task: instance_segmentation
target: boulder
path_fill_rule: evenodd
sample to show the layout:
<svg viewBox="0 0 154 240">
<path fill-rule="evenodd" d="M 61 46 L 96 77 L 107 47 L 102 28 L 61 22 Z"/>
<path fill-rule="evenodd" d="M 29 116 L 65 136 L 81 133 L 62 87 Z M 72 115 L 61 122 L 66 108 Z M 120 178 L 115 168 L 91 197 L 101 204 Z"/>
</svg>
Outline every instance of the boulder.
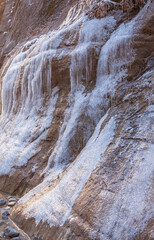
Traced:
<svg viewBox="0 0 154 240">
<path fill-rule="evenodd" d="M 10 237 L 10 238 L 17 237 L 19 236 L 19 232 L 15 229 L 11 227 L 7 227 L 6 229 L 5 227 L 4 234 L 4 235 Z"/>
<path fill-rule="evenodd" d="M 7 210 L 5 211 L 4 211 L 2 215 L 8 216 L 9 215 L 10 215 L 9 211 Z"/>
<path fill-rule="evenodd" d="M 6 204 L 6 200 L 2 199 L 0 199 L 0 206 L 2 206 Z"/>
<path fill-rule="evenodd" d="M 12 201 L 8 203 L 8 206 L 12 207 L 13 206 L 16 204 L 16 201 Z"/>
</svg>

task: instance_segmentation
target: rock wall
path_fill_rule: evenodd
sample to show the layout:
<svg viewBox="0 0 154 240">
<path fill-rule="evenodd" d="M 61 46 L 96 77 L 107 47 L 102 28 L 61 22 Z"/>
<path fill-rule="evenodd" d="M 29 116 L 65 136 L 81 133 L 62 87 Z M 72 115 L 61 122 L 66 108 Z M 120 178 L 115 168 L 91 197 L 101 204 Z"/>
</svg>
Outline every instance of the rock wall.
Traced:
<svg viewBox="0 0 154 240">
<path fill-rule="evenodd" d="M 33 239 L 52 240 L 63 239 L 99 239 L 103 240 L 114 239 L 153 239 L 152 224 L 152 155 L 153 151 L 152 128 L 152 94 L 154 38 L 153 19 L 154 2 L 148 1 L 143 3 L 142 9 L 134 9 L 130 12 L 120 8 L 125 1 L 93 1 L 87 0 L 75 1 L 38 1 L 27 1 L 7 2 L 3 14 L 1 25 L 3 32 L 1 36 L 4 42 L 1 53 L 1 88 L 0 149 L 0 189 L 11 194 L 19 195 L 20 199 L 12 211 L 12 216 L 16 223 Z M 98 11 L 98 6 L 106 6 L 110 8 L 105 15 L 90 15 L 93 9 Z M 4 34 L 4 30 L 7 26 L 8 11 L 11 7 L 15 9 L 11 19 L 12 24 L 8 30 L 8 34 Z M 20 27 L 22 17 L 24 25 Z"/>
</svg>

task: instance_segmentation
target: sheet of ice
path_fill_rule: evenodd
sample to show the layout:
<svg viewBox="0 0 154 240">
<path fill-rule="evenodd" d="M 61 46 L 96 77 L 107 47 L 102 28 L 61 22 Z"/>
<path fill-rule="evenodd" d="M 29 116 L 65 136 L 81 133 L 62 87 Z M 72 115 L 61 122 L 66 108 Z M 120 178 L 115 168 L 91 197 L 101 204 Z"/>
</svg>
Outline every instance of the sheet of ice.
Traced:
<svg viewBox="0 0 154 240">
<path fill-rule="evenodd" d="M 19 167 L 26 165 L 29 159 L 34 155 L 42 149 L 38 145 L 40 141 L 46 138 L 46 135 L 51 124 L 54 111 L 58 95 L 57 96 L 57 92 L 53 91 L 53 94 L 49 102 L 49 105 L 47 109 L 42 108 L 44 116 L 40 120 L 38 115 L 33 115 L 31 111 L 32 116 L 26 117 L 21 113 L 13 119 L 4 125 L 0 125 L 0 133 L 1 137 L 0 142 L 0 158 L 1 164 L 0 171 L 0 175 L 8 174 L 12 172 L 13 167 L 18 166 Z"/>
<path fill-rule="evenodd" d="M 0 160 L 2 166 L 0 170 L 1 175 L 9 173 L 9 172 L 13 166 L 21 166 L 26 165 L 28 160 L 35 153 L 39 151 L 38 145 L 40 140 L 46 137 L 47 130 L 51 124 L 54 110 L 57 98 L 58 89 L 52 89 L 52 82 L 51 78 L 52 72 L 51 66 L 52 59 L 55 55 L 57 49 L 67 34 L 70 33 L 70 39 L 72 34 L 77 34 L 82 23 L 82 18 L 80 20 L 67 27 L 46 34 L 27 42 L 16 55 L 12 57 L 12 61 L 10 65 L 8 64 L 4 67 L 2 75 L 6 72 L 3 80 L 2 89 L 2 112 L 0 120 Z M 44 107 L 44 99 L 48 99 Z"/>
<path fill-rule="evenodd" d="M 84 43 L 95 42 L 98 44 L 103 44 L 108 38 L 115 28 L 116 24 L 116 21 L 113 16 L 107 16 L 107 17 L 100 19 L 94 19 L 89 21 L 85 16 L 85 21 L 82 28 L 81 29 L 79 39 L 79 44 Z"/>
<path fill-rule="evenodd" d="M 56 144 L 55 148 L 50 157 L 47 166 L 43 172 L 47 174 L 52 173 L 52 178 L 59 174 L 67 165 L 68 160 L 70 159 L 69 144 L 70 139 L 74 136 L 78 122 L 78 120 L 84 109 L 87 109 L 87 115 L 91 117 L 97 124 L 102 115 L 102 108 L 107 108 L 111 100 L 105 99 L 109 89 L 113 96 L 115 84 L 111 83 L 112 80 L 109 74 L 106 78 L 106 83 L 103 78 L 103 85 L 100 89 L 100 86 L 99 86 L 93 90 L 91 94 L 83 94 L 84 89 L 82 85 L 82 68 L 86 68 L 87 76 L 90 74 L 90 69 L 87 62 L 87 55 L 89 48 L 99 46 L 104 43 L 114 29 L 116 22 L 113 17 L 107 17 L 101 20 L 96 19 L 89 21 L 85 18 L 82 26 L 80 31 L 79 42 L 77 46 L 72 53 L 71 74 L 71 82 L 70 107 L 66 110 L 65 114 L 65 118 L 60 132 L 59 139 Z M 119 42 L 120 36 L 117 42 L 109 39 L 109 44 L 102 46 L 102 52 L 108 50 L 104 50 L 109 46 L 116 49 L 117 44 L 121 44 Z M 64 34 L 66 32 L 62 29 L 59 33 L 53 33 L 51 37 L 54 39 Z M 99 67 L 103 66 L 106 59 L 102 57 L 101 53 L 99 61 Z M 48 46 L 48 39 L 43 39 L 43 46 Z M 100 34 L 96 34 L 96 30 L 94 26 L 99 29 Z M 40 46 L 42 50 L 46 50 L 49 48 Z M 104 72 L 100 72 L 98 76 L 103 76 Z M 78 24 L 74 22 L 73 26 L 78 26 Z M 54 163 L 54 166 L 51 170 L 50 167 Z M 118 75 L 116 81 L 120 80 Z M 113 33 L 112 40 L 115 36 Z M 66 164 L 62 164 L 63 161 Z M 101 108 L 100 107 L 100 101 L 101 103 Z M 120 35 L 121 31 L 119 29 Z M 93 46 L 94 42 L 96 44 Z M 98 68 L 98 73 L 100 70 Z M 80 75 L 77 73 L 80 72 Z M 72 31 L 72 27 L 70 27 Z M 88 108 L 85 106 L 89 106 Z"/>
<path fill-rule="evenodd" d="M 91 64 L 88 63 L 88 53 L 92 47 L 98 53 L 97 45 L 101 46 L 106 40 L 114 29 L 116 22 L 113 17 L 107 17 L 103 19 L 88 21 L 87 18 L 83 18 L 83 23 L 80 31 L 79 40 L 78 44 L 71 54 L 72 56 L 70 69 L 71 87 L 71 91 L 69 99 L 70 107 L 66 110 L 64 122 L 60 131 L 59 138 L 53 151 L 49 159 L 48 164 L 43 173 L 49 174 L 47 172 L 53 173 L 53 177 L 59 174 L 66 166 L 69 161 L 70 157 L 75 159 L 75 156 L 70 156 L 69 145 L 70 140 L 75 134 L 76 129 L 81 115 L 85 110 L 84 109 L 88 108 L 87 114 L 93 118 L 93 121 L 96 121 L 96 125 L 100 119 L 102 115 L 101 113 L 97 114 L 99 111 L 99 107 L 100 101 L 97 105 L 98 107 L 97 111 L 93 106 L 95 102 L 95 98 L 94 93 L 90 94 L 84 94 L 84 87 L 82 83 L 82 73 L 86 70 L 86 76 L 90 75 L 92 70 L 91 67 L 93 59 L 91 59 Z M 90 106 L 90 110 L 88 107 L 91 96 L 93 96 L 93 105 Z M 102 87 L 101 100 L 107 92 Z M 89 133 L 83 137 L 88 139 Z M 96 35 L 96 29 L 101 33 Z M 109 103 L 108 101 L 104 101 L 104 105 Z M 53 164 L 54 162 L 54 168 L 50 169 Z M 76 26 L 75 22 L 72 26 Z M 63 161 L 66 164 L 62 164 Z"/>
<path fill-rule="evenodd" d="M 4 69 L 5 74 L 2 87 L 2 112 L 0 122 L 0 160 L 1 162 L 0 175 L 8 174 L 14 166 L 21 166 L 26 165 L 28 160 L 35 154 L 41 150 L 38 146 L 39 141 L 45 138 L 47 133 L 47 129 L 50 127 L 58 95 L 58 88 L 52 89 L 51 73 L 52 75 L 51 63 L 56 51 L 55 49 L 49 49 L 47 52 L 45 48 L 41 48 L 45 36 L 41 36 L 40 39 L 34 39 L 26 43 L 18 54 L 14 58 L 7 71 Z M 45 97 L 47 98 L 46 104 L 43 104 Z"/>
<path fill-rule="evenodd" d="M 41 221 L 47 221 L 51 226 L 56 225 L 63 225 L 70 213 L 73 205 L 91 174 L 94 169 L 114 136 L 114 132 L 115 124 L 114 118 L 111 118 L 102 131 L 100 133 L 101 126 L 103 122 L 107 116 L 107 113 L 100 121 L 97 126 L 94 133 L 88 142 L 86 146 L 79 155 L 75 161 L 72 167 L 64 176 L 56 187 L 44 195 L 34 202 L 32 203 L 29 202 L 29 205 L 24 211 L 28 218 L 32 216 L 36 219 L 37 225 Z M 26 200 L 26 195 L 20 200 L 19 204 L 24 202 L 24 197 Z M 40 207 L 40 211 L 38 211 L 38 203 Z"/>
<path fill-rule="evenodd" d="M 32 157 L 34 153 L 41 151 L 38 147 L 39 141 L 45 138 L 48 129 L 51 124 L 54 110 L 57 98 L 58 89 L 52 89 L 52 82 L 51 78 L 52 72 L 51 65 L 52 59 L 56 53 L 56 49 L 60 44 L 67 33 L 74 29 L 74 33 L 77 32 L 80 25 L 80 21 L 67 28 L 51 32 L 47 35 L 43 35 L 24 44 L 20 51 L 14 57 L 13 55 L 11 64 L 4 67 L 2 75 L 6 72 L 3 80 L 2 89 L 2 112 L 0 120 L 0 158 L 1 164 L 0 175 L 7 174 L 15 166 L 22 166 L 27 164 L 28 159 Z M 44 99 L 48 99 L 44 107 Z"/>
<path fill-rule="evenodd" d="M 104 144 L 109 144 L 106 140 L 104 132 L 100 134 L 96 141 L 95 134 L 99 128 L 96 128 L 96 131 L 83 150 L 76 159 L 72 167 L 64 176 L 56 187 L 43 195 L 37 200 L 35 202 L 34 192 L 36 193 L 45 187 L 50 181 L 50 175 L 52 183 L 53 172 L 49 170 L 49 174 L 43 183 L 35 189 L 31 191 L 21 199 L 21 204 L 25 204 L 29 200 L 29 204 L 24 213 L 29 217 L 35 217 L 37 224 L 42 220 L 48 221 L 50 225 L 63 225 L 65 221 L 68 217 L 75 201 L 91 173 L 96 166 L 100 158 L 101 151 Z M 116 85 L 117 81 L 121 81 L 122 77 L 127 75 L 125 68 L 133 58 L 133 51 L 131 51 L 131 40 L 134 29 L 134 20 L 130 23 L 121 25 L 112 35 L 110 39 L 102 48 L 99 60 L 98 68 L 97 83 L 96 87 L 91 94 L 84 95 L 82 92 L 83 87 L 77 88 L 76 97 L 74 99 L 73 107 L 67 110 L 68 115 L 74 116 L 69 118 L 68 129 L 65 125 L 63 135 L 62 142 L 58 141 L 57 149 L 55 152 L 54 161 L 57 157 L 56 161 L 59 165 L 60 154 L 65 153 L 66 145 L 71 135 L 71 130 L 76 122 L 77 118 L 76 112 L 80 112 L 85 102 L 88 103 L 89 108 L 98 106 L 103 97 L 108 91 L 113 92 Z M 79 44 L 76 48 L 73 53 L 78 55 L 80 59 L 80 65 L 85 64 L 85 60 L 79 55 L 85 55 L 87 47 L 92 40 L 92 33 L 89 34 L 89 41 L 88 38 L 82 27 L 80 34 L 84 32 L 86 37 L 80 38 Z M 78 86 L 81 80 L 75 80 L 73 74 L 71 76 L 71 81 L 74 81 Z M 41 203 L 41 211 L 37 212 L 37 205 Z M 76 63 L 76 59 L 71 67 L 73 73 Z M 112 123 L 107 131 L 109 135 L 110 133 L 109 129 L 112 130 L 113 123 L 110 119 Z M 73 83 L 72 88 L 76 90 L 76 84 Z M 93 157 L 97 158 L 98 161 L 93 161 Z M 88 98 L 92 99 L 89 104 L 88 102 Z M 93 150 L 90 148 L 93 143 Z M 128 53 L 128 47 L 130 52 L 130 56 Z M 88 111 L 92 114 L 92 109 Z M 52 161 L 52 155 L 49 162 Z M 127 42 L 127 46 L 127 50 L 125 46 Z M 118 60 L 122 57 L 122 61 Z M 71 183 L 69 187 L 67 183 Z M 50 206 L 47 210 L 46 206 Z M 92 143 L 92 139 L 95 141 Z M 65 120 L 64 124 L 66 124 Z M 120 49 L 120 56 L 119 54 Z"/>
<path fill-rule="evenodd" d="M 98 56 L 100 49 L 100 48 L 106 41 L 109 37 L 112 31 L 114 30 L 116 23 L 115 19 L 111 16 L 101 19 L 94 19 L 90 21 L 88 21 L 85 17 L 83 25 L 80 31 L 79 40 L 77 47 L 76 47 L 72 53 L 72 60 L 70 69 L 71 81 L 71 90 L 74 91 L 78 88 L 78 86 L 82 85 L 82 81 L 84 72 L 86 71 L 86 79 L 88 79 L 90 74 L 92 74 L 92 66 L 93 58 L 88 55 L 88 54 L 91 50 L 95 51 Z"/>
<path fill-rule="evenodd" d="M 56 173 L 55 168 L 58 174 L 66 166 L 59 166 L 63 159 L 69 158 L 68 144 L 73 135 L 82 111 L 88 106 L 87 114 L 97 123 L 104 113 L 103 107 L 107 109 L 110 101 L 103 97 L 108 93 L 109 89 L 111 93 L 116 84 L 111 83 L 111 77 L 107 77 L 100 80 L 104 74 L 101 66 L 107 66 L 111 53 L 115 58 L 116 54 L 107 50 L 108 46 L 114 49 L 121 44 L 120 35 L 118 40 L 113 42 L 114 34 L 111 38 L 102 48 L 101 54 L 99 60 L 97 83 L 102 82 L 103 87 L 97 86 L 91 94 L 83 95 L 82 77 L 82 73 L 79 77 L 78 72 L 82 72 L 84 66 L 87 78 L 91 70 L 92 58 L 90 66 L 88 66 L 87 57 L 91 48 L 102 45 L 109 37 L 111 33 L 115 28 L 116 22 L 112 16 L 101 19 L 94 19 L 90 22 L 86 17 L 82 17 L 69 26 L 62 25 L 60 29 L 49 33 L 26 43 L 21 50 L 13 60 L 7 71 L 3 81 L 2 94 L 2 113 L 0 122 L 1 126 L 1 134 L 0 145 L 2 149 L 1 154 L 3 161 L 3 167 L 8 155 L 4 151 L 4 145 L 8 147 L 12 152 L 7 153 L 15 157 L 8 161 L 13 163 L 16 158 L 16 164 L 21 165 L 27 162 L 29 155 L 25 153 L 30 149 L 33 155 L 33 150 L 28 146 L 34 135 L 38 137 L 42 134 L 49 125 L 50 113 L 42 107 L 44 98 L 46 93 L 50 99 L 52 88 L 51 74 L 52 72 L 51 65 L 52 59 L 55 55 L 56 51 L 67 34 L 73 31 L 77 34 L 80 28 L 79 41 L 77 46 L 72 53 L 71 76 L 71 81 L 72 91 L 70 97 L 70 107 L 66 110 L 64 123 L 60 132 L 60 137 L 52 154 L 49 160 L 48 165 L 46 170 L 50 170 L 50 166 L 53 160 L 55 163 L 55 167 L 52 171 Z M 38 120 L 41 113 L 45 116 Z M 20 154 L 24 160 L 19 163 L 21 159 Z M 114 75 L 115 68 L 111 71 Z M 73 99 L 72 97 L 73 91 L 75 92 Z M 103 106 L 99 107 L 101 101 Z M 72 14 L 76 14 L 74 9 Z M 23 155 L 28 156 L 25 159 Z M 95 51 L 99 51 L 96 47 Z M 115 81 L 118 81 L 118 76 Z M 95 33 L 97 29 L 98 34 Z M 44 88 L 44 92 L 41 90 Z M 21 150 L 21 144 L 23 148 Z M 9 136 L 11 137 L 9 141 Z M 87 138 L 88 141 L 88 133 Z"/>
<path fill-rule="evenodd" d="M 54 149 L 48 161 L 48 163 L 47 168 L 43 172 L 48 174 L 48 171 L 54 175 L 58 175 L 63 169 L 65 165 L 61 165 L 63 159 L 69 157 L 69 154 L 68 147 L 70 139 L 74 134 L 75 127 L 77 123 L 77 121 L 79 117 L 82 112 L 82 110 L 85 105 L 85 95 L 80 92 L 80 91 L 75 93 L 75 103 L 73 104 L 67 109 L 65 113 L 65 117 L 64 122 L 59 135 L 59 138 Z M 54 161 L 55 164 L 53 169 L 50 169 L 50 167 Z"/>
<path fill-rule="evenodd" d="M 103 88 L 109 89 L 110 87 L 112 93 L 117 81 L 121 81 L 121 79 L 127 75 L 127 70 L 126 70 L 129 65 L 133 60 L 134 56 L 133 50 L 131 46 L 132 42 L 133 30 L 133 26 L 132 22 L 130 22 L 126 24 L 121 24 L 117 30 L 113 32 L 110 38 L 102 48 L 98 64 L 97 75 L 97 86 L 101 86 L 103 83 Z"/>
<path fill-rule="evenodd" d="M 146 151 L 143 154 L 142 148 L 144 144 L 143 142 L 132 160 L 132 164 L 136 164 L 133 167 L 132 177 L 128 179 L 123 183 L 121 191 L 115 195 L 115 200 L 110 209 L 101 218 L 101 211 L 99 216 L 97 216 L 99 220 L 99 224 L 101 227 L 99 238 L 102 240 L 107 240 L 112 232 L 112 239 L 115 240 L 119 238 L 119 235 L 124 237 L 123 239 L 127 240 L 132 238 L 138 232 L 142 232 L 149 219 L 153 218 L 154 212 L 152 209 L 151 203 L 152 199 L 151 193 L 149 191 L 151 187 L 154 164 L 152 157 L 154 154 L 154 149 L 152 145 L 153 144 L 149 144 Z M 105 220 L 105 228 L 103 223 Z"/>
</svg>

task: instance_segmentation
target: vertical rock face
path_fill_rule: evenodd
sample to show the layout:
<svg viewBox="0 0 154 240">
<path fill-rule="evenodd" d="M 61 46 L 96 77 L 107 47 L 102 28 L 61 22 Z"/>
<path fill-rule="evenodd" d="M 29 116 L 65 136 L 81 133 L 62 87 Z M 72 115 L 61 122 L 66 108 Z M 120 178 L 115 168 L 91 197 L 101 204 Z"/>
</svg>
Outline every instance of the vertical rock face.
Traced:
<svg viewBox="0 0 154 240">
<path fill-rule="evenodd" d="M 30 235 L 32 239 L 52 240 L 63 239 L 102 239 L 100 240 L 153 239 L 152 224 L 152 173 L 153 167 L 152 156 L 153 152 L 152 127 L 153 108 L 152 103 L 152 86 L 154 61 L 153 60 L 154 44 L 153 13 L 154 3 L 150 1 L 132 1 L 134 7 L 130 10 L 125 12 L 124 5 L 127 1 L 94 1 L 90 0 L 70 1 L 34 1 L 0 2 L 1 20 L 0 31 L 2 42 L 1 49 L 0 90 L 1 94 L 0 107 L 0 190 L 19 195 L 20 199 L 13 209 L 13 217 L 17 224 Z"/>
</svg>

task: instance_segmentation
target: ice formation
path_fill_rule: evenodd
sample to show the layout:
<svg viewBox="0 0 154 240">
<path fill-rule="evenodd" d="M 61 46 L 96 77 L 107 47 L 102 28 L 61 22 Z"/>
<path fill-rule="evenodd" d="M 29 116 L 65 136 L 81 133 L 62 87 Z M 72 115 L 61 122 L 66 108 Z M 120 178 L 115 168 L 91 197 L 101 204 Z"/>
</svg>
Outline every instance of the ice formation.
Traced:
<svg viewBox="0 0 154 240">
<path fill-rule="evenodd" d="M 114 117 L 110 117 L 108 110 L 116 89 L 117 83 L 121 82 L 127 75 L 127 68 L 134 58 L 134 53 L 131 46 L 132 42 L 132 37 L 135 31 L 135 27 L 136 19 L 141 17 L 141 13 L 131 21 L 125 24 L 124 23 L 117 27 L 117 23 L 113 16 L 108 16 L 102 19 L 94 19 L 90 21 L 84 16 L 81 17 L 79 11 L 77 15 L 74 7 L 69 13 L 66 19 L 59 29 L 26 43 L 19 51 L 15 53 L 11 60 L 3 70 L 2 99 L 2 112 L 0 122 L 0 175 L 8 174 L 12 174 L 14 168 L 23 166 L 28 164 L 28 160 L 34 155 L 41 150 L 40 141 L 46 138 L 48 130 L 51 125 L 59 93 L 59 87 L 53 87 L 52 70 L 52 61 L 59 49 L 61 50 L 61 57 L 67 53 L 71 56 L 70 73 L 70 82 L 71 88 L 68 101 L 69 105 L 65 110 L 64 120 L 60 129 L 59 137 L 49 158 L 46 168 L 41 171 L 45 177 L 42 183 L 22 197 L 18 204 L 24 207 L 24 213 L 28 218 L 34 217 L 37 224 L 46 221 L 52 226 L 57 225 L 63 225 L 67 219 L 77 198 L 108 147 L 114 136 L 116 121 Z M 70 140 L 75 134 L 79 123 L 82 124 L 81 117 L 83 113 L 87 116 L 94 122 L 95 129 L 91 135 L 91 129 L 85 133 L 85 145 L 81 152 L 76 156 L 69 151 L 69 146 Z M 127 196 L 123 201 L 123 206 L 129 205 L 129 210 L 131 215 L 134 208 L 142 204 L 142 200 L 138 197 L 136 205 L 132 206 L 129 200 L 132 197 L 130 189 L 135 187 L 139 175 L 143 175 L 141 182 L 149 178 L 149 174 L 148 170 L 143 173 L 142 167 L 146 170 L 146 160 L 141 167 L 139 166 L 130 183 L 119 194 L 118 199 L 123 195 Z M 96 74 L 96 82 L 91 91 L 86 91 L 86 87 L 93 79 L 89 83 L 94 59 L 88 55 L 90 51 L 98 56 L 98 62 Z M 71 33 L 79 36 L 77 46 L 67 50 L 63 48 L 62 43 L 70 44 L 72 36 Z M 53 180 L 66 169 L 68 167 L 67 171 L 56 186 L 52 188 Z M 112 211 L 108 218 L 109 226 L 106 228 L 111 228 L 114 213 Z M 137 185 L 137 195 L 145 197 L 142 193 L 142 189 Z M 110 231 L 102 228 L 102 232 L 100 232 L 100 237 L 105 237 L 105 231 Z M 33 174 L 37 171 L 37 164 L 32 167 Z M 108 117 L 109 120 L 102 130 L 102 125 Z M 148 161 L 151 150 L 149 150 L 147 160 L 149 165 L 152 163 Z M 38 203 L 41 208 L 38 213 Z M 147 186 L 143 186 L 145 192 Z M 140 214 L 139 208 L 136 214 Z"/>
</svg>

